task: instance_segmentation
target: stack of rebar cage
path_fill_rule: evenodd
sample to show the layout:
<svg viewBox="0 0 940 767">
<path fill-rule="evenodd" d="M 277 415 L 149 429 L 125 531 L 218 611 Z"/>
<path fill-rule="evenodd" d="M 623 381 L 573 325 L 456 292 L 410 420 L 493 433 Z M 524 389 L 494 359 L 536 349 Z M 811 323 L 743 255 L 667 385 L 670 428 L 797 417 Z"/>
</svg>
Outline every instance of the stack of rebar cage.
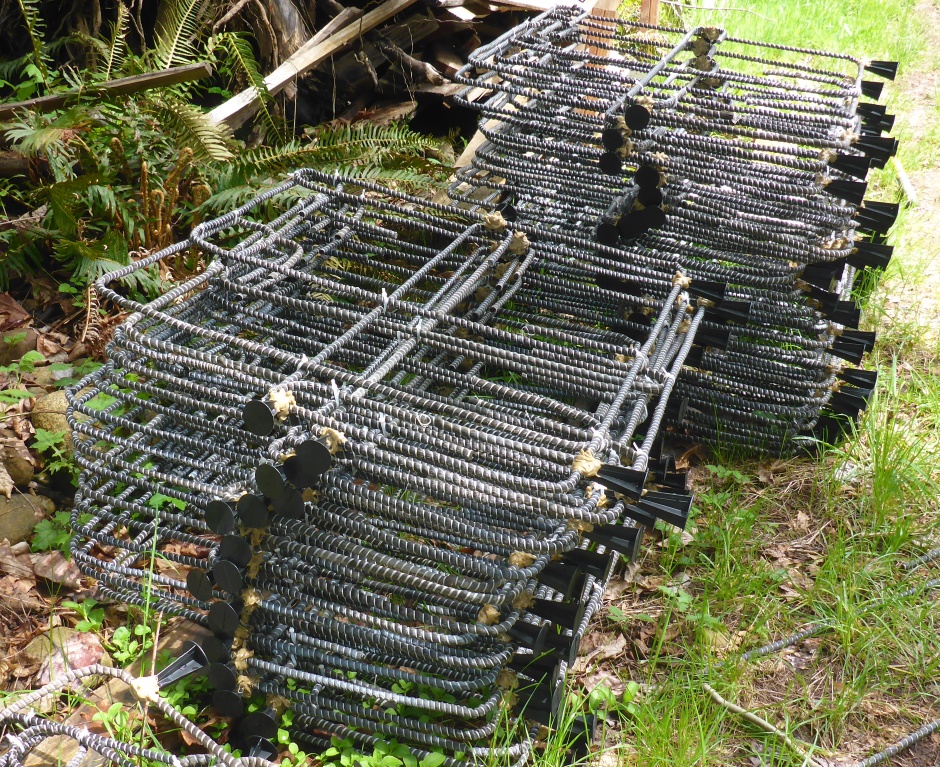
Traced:
<svg viewBox="0 0 940 767">
<path fill-rule="evenodd" d="M 305 170 L 232 213 L 197 227 L 189 239 L 99 280 L 99 294 L 133 313 L 114 335 L 107 364 L 70 390 L 70 414 L 82 476 L 73 515 L 75 559 L 107 595 L 205 625 L 213 635 L 160 674 L 161 685 L 195 669 L 208 675 L 217 712 L 235 718 L 232 742 L 249 754 L 269 757 L 282 710 L 293 709 L 293 737 L 310 749 L 347 737 L 363 749 L 391 739 L 421 757 L 438 751 L 450 767 L 469 760 L 529 761 L 538 728 L 555 722 L 567 672 L 619 556 L 635 557 L 646 529 L 658 522 L 683 527 L 691 504 L 684 476 L 661 446 L 664 426 L 691 436 L 777 451 L 819 428 L 821 410 L 856 416 L 873 382 L 864 371 L 839 371 L 830 355 L 859 359 L 869 339 L 848 329 L 858 321 L 845 296 L 857 267 L 880 264 L 887 246 L 854 241 L 856 231 L 886 229 L 879 207 L 860 206 L 860 186 L 841 175 L 868 167 L 863 150 L 885 142 L 857 138 L 859 114 L 880 133 L 887 117 L 858 105 L 859 83 L 814 65 L 777 62 L 766 76 L 744 73 L 760 59 L 720 48 L 736 42 L 716 30 L 645 30 L 556 8 L 479 51 L 460 77 L 468 86 L 492 89 L 480 122 L 488 140 L 452 189 L 457 205 L 436 204 L 363 182 Z M 122 278 L 192 249 L 209 259 L 206 271 L 146 305 L 119 293 Z M 585 716 L 574 724 L 577 743 L 589 743 L 593 722 Z M 854 63 L 845 57 L 797 51 L 834 63 Z"/>
<path fill-rule="evenodd" d="M 450 190 L 453 197 L 481 207 L 500 205 L 520 218 L 562 228 L 617 248 L 622 262 L 653 253 L 670 258 L 693 281 L 712 281 L 721 304 L 704 319 L 699 345 L 682 375 L 676 393 L 689 401 L 677 430 L 695 439 L 775 453 L 799 450 L 809 437 L 832 439 L 843 418 L 857 418 L 875 384 L 871 374 L 844 368 L 839 359 L 856 364 L 873 343 L 873 334 L 857 331 L 860 316 L 851 294 L 858 269 L 886 266 L 892 250 L 881 239 L 899 212 L 896 204 L 863 202 L 869 165 L 883 166 L 896 149 L 896 140 L 881 135 L 894 124 L 881 105 L 860 102 L 880 95 L 881 83 L 862 79 L 866 70 L 892 78 L 897 66 L 888 62 L 864 62 L 847 56 L 736 39 L 715 28 L 666 29 L 589 16 L 575 8 L 560 7 L 516 28 L 473 55 L 455 79 L 466 84 L 464 103 L 481 111 L 481 128 L 486 140 Z M 598 284 L 606 289 L 635 292 L 632 284 L 609 280 Z"/>
</svg>

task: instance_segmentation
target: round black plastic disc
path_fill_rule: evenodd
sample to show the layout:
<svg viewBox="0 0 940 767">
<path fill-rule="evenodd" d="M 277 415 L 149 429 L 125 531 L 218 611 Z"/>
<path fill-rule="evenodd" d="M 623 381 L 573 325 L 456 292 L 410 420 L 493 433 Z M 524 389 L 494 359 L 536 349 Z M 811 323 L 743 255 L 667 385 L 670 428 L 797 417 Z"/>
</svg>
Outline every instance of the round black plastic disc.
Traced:
<svg viewBox="0 0 940 767">
<path fill-rule="evenodd" d="M 654 189 L 658 187 L 662 179 L 660 172 L 655 168 L 651 166 L 640 166 L 634 175 L 634 182 L 644 189 Z"/>
<path fill-rule="evenodd" d="M 621 238 L 627 240 L 638 237 L 645 230 L 642 226 L 639 217 L 632 213 L 621 217 L 618 222 L 617 228 Z"/>
<path fill-rule="evenodd" d="M 266 499 L 262 496 L 251 494 L 246 494 L 239 499 L 237 506 L 237 511 L 240 522 L 247 527 L 256 528 L 263 528 L 267 526 L 268 522 L 268 505 Z"/>
<path fill-rule="evenodd" d="M 223 663 L 213 663 L 209 665 L 207 674 L 211 686 L 217 690 L 237 690 L 237 673 L 233 666 Z"/>
<path fill-rule="evenodd" d="M 241 569 L 231 561 L 220 559 L 213 564 L 212 572 L 216 583 L 220 588 L 229 593 L 234 594 L 238 594 L 242 591 L 244 584 Z"/>
<path fill-rule="evenodd" d="M 611 152 L 606 152 L 599 158 L 599 166 L 602 172 L 608 175 L 618 175 L 622 170 L 622 161 L 620 157 Z"/>
<path fill-rule="evenodd" d="M 318 477 L 332 466 L 333 459 L 326 445 L 318 440 L 306 440 L 295 448 L 295 455 L 287 459 L 284 464 L 285 472 L 289 480 L 296 486 L 300 488 L 306 488 L 314 486 Z"/>
<path fill-rule="evenodd" d="M 215 636 L 209 636 L 202 640 L 201 646 L 207 658 L 210 663 L 223 662 L 229 661 L 231 656 L 231 642 Z"/>
<path fill-rule="evenodd" d="M 271 463 L 264 463 L 256 468 L 255 473 L 255 480 L 259 490 L 263 495 L 272 500 L 275 500 L 283 494 L 286 488 L 286 480 L 282 472 L 281 467 Z"/>
<path fill-rule="evenodd" d="M 244 711 L 244 702 L 241 696 L 237 692 L 230 690 L 216 690 L 212 697 L 212 706 L 220 716 L 233 718 L 241 716 Z"/>
<path fill-rule="evenodd" d="M 208 628 L 217 636 L 233 638 L 239 626 L 239 618 L 238 614 L 232 606 L 224 602 L 216 602 L 211 605 L 207 615 Z"/>
<path fill-rule="evenodd" d="M 207 601 L 212 598 L 213 581 L 205 571 L 194 569 L 188 573 L 186 578 L 187 588 L 194 598 L 203 601 Z"/>
<path fill-rule="evenodd" d="M 661 208 L 653 206 L 645 208 L 642 212 L 642 218 L 644 225 L 648 228 L 661 228 L 666 222 L 667 217 L 665 213 Z"/>
<path fill-rule="evenodd" d="M 260 436 L 266 436 L 274 430 L 275 424 L 275 411 L 273 406 L 268 400 L 252 400 L 245 405 L 242 412 L 244 428 L 251 433 Z"/>
<path fill-rule="evenodd" d="M 228 535 L 222 539 L 219 550 L 219 558 L 229 561 L 240 567 L 245 567 L 250 561 L 253 555 L 253 550 L 249 542 L 240 536 L 234 535 Z"/>
<path fill-rule="evenodd" d="M 663 199 L 663 195 L 660 189 L 653 187 L 649 187 L 645 188 L 641 187 L 637 199 L 646 207 L 662 205 Z"/>
<path fill-rule="evenodd" d="M 205 514 L 205 519 L 206 523 L 212 531 L 221 535 L 225 535 L 232 532 L 235 527 L 235 514 L 231 504 L 221 500 L 213 500 L 208 505 Z"/>
<path fill-rule="evenodd" d="M 239 728 L 241 736 L 247 738 L 252 737 L 271 738 L 275 736 L 277 732 L 277 720 L 267 711 L 256 711 L 247 715 L 240 724 Z"/>
<path fill-rule="evenodd" d="M 292 519 L 301 519 L 304 515 L 304 503 L 302 495 L 298 490 L 291 488 L 279 499 L 273 503 L 274 511 L 276 515 Z"/>
<path fill-rule="evenodd" d="M 624 119 L 629 128 L 634 131 L 643 129 L 647 127 L 651 118 L 650 112 L 644 107 L 638 104 L 634 104 L 626 109 L 624 113 Z"/>
<path fill-rule="evenodd" d="M 614 245 L 618 243 L 619 235 L 616 224 L 609 221 L 604 221 L 598 225 L 596 233 L 596 238 L 599 243 L 605 245 Z"/>
<path fill-rule="evenodd" d="M 607 150 L 613 152 L 615 151 L 624 145 L 624 138 L 622 133 L 619 129 L 613 128 L 608 128 L 603 130 L 601 135 L 603 147 Z"/>
</svg>

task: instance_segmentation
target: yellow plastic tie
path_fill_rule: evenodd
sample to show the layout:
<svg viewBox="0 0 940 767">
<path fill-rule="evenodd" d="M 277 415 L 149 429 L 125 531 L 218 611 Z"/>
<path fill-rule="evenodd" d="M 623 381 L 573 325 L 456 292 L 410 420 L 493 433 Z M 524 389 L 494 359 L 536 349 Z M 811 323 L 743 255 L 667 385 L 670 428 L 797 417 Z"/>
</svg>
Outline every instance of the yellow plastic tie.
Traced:
<svg viewBox="0 0 940 767">
<path fill-rule="evenodd" d="M 508 251 L 513 255 L 519 256 L 525 254 L 530 247 L 530 243 L 525 233 L 520 231 L 514 231 L 511 241 L 508 247 Z"/>
<path fill-rule="evenodd" d="M 575 459 L 572 465 L 572 470 L 580 472 L 583 477 L 591 477 L 596 476 L 603 464 L 600 460 L 595 457 L 589 450 L 582 450 Z"/>
<path fill-rule="evenodd" d="M 283 421 L 288 417 L 291 411 L 296 405 L 296 400 L 291 392 L 283 389 L 272 389 L 268 395 L 268 399 L 271 403 L 279 420 Z"/>
<path fill-rule="evenodd" d="M 508 225 L 508 223 L 500 212 L 495 210 L 486 214 L 483 219 L 484 226 L 487 230 L 495 232 L 500 232 L 506 229 Z"/>
<path fill-rule="evenodd" d="M 347 440 L 344 434 L 337 430 L 328 427 L 324 427 L 320 429 L 319 435 L 325 439 L 330 453 L 334 455 L 341 451 Z"/>
</svg>

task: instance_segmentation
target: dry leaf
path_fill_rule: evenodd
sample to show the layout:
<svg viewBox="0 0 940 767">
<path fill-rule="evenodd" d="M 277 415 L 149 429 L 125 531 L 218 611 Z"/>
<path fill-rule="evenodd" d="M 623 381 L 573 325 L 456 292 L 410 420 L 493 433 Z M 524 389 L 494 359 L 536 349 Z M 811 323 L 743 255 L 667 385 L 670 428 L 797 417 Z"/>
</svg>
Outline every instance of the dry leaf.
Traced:
<svg viewBox="0 0 940 767">
<path fill-rule="evenodd" d="M 0 572 L 17 579 L 26 579 L 33 585 L 35 584 L 28 546 L 24 541 L 12 547 L 6 539 L 0 542 Z"/>
<path fill-rule="evenodd" d="M 59 584 L 71 589 L 78 589 L 81 585 L 81 573 L 74 561 L 67 560 L 61 552 L 56 550 L 33 555 L 33 571 L 36 576 L 53 583 Z"/>
<path fill-rule="evenodd" d="M 7 499 L 10 499 L 12 494 L 15 484 L 9 473 L 4 465 L 0 462 L 0 493 L 3 493 Z"/>
<path fill-rule="evenodd" d="M 810 518 L 804 511 L 798 511 L 796 517 L 792 522 L 792 527 L 799 531 L 805 531 L 809 530 L 810 524 Z"/>
</svg>

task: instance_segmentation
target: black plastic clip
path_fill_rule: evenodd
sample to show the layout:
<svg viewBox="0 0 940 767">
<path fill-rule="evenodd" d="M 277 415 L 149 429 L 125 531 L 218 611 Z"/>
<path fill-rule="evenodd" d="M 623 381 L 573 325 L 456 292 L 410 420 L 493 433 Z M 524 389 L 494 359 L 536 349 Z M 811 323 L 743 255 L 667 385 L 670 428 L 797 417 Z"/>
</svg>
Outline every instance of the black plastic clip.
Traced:
<svg viewBox="0 0 940 767">
<path fill-rule="evenodd" d="M 824 191 L 833 197 L 843 199 L 852 204 L 857 205 L 861 204 L 868 187 L 868 183 L 864 181 L 856 181 L 839 179 L 830 182 L 824 187 Z"/>
<path fill-rule="evenodd" d="M 857 268 L 886 268 L 890 261 L 893 254 L 893 246 L 869 241 L 856 241 L 855 250 L 847 259 L 848 263 Z"/>
<path fill-rule="evenodd" d="M 835 159 L 829 162 L 829 167 L 842 173 L 851 176 L 861 179 L 865 179 L 868 173 L 871 163 L 870 157 L 844 154 L 839 154 Z"/>
<path fill-rule="evenodd" d="M 615 524 L 603 525 L 583 534 L 588 538 L 609 551 L 614 551 L 626 557 L 632 562 L 636 560 L 643 537 L 643 527 L 631 527 Z"/>
<path fill-rule="evenodd" d="M 185 642 L 183 652 L 166 667 L 157 674 L 157 686 L 162 689 L 190 675 L 204 672 L 209 662 L 205 652 L 196 642 Z"/>
<path fill-rule="evenodd" d="M 884 82 L 861 80 L 861 94 L 876 101 L 880 99 L 884 85 Z"/>
<path fill-rule="evenodd" d="M 627 507 L 625 511 L 626 515 L 648 526 L 653 526 L 655 520 L 660 520 L 680 529 L 684 529 L 693 500 L 693 496 L 688 494 L 680 494 L 652 491 L 646 493 L 635 505 Z"/>
<path fill-rule="evenodd" d="M 627 467 L 604 464 L 597 474 L 597 481 L 611 491 L 620 493 L 631 499 L 637 499 L 642 495 L 648 472 L 644 470 L 635 470 Z"/>
<path fill-rule="evenodd" d="M 865 70 L 877 76 L 890 80 L 894 80 L 898 71 L 898 62 L 894 61 L 878 60 L 874 60 L 865 66 Z"/>
</svg>

